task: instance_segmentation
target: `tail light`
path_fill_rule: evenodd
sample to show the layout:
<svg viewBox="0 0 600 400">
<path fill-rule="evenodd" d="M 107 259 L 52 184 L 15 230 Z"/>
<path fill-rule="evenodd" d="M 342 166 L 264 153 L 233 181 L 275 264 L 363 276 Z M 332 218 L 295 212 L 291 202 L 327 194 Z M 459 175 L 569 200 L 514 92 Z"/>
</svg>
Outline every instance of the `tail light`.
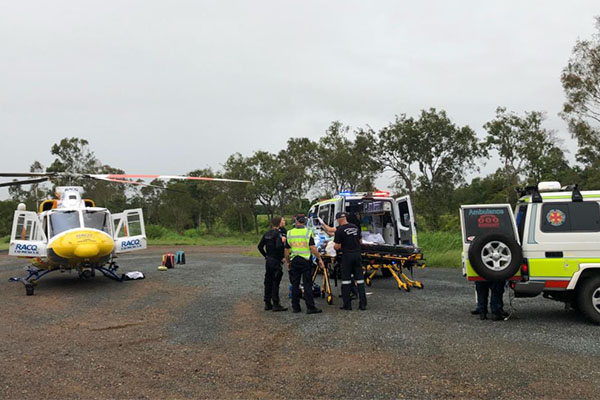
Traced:
<svg viewBox="0 0 600 400">
<path fill-rule="evenodd" d="M 528 261 L 527 259 L 523 259 L 523 263 L 521 267 L 521 276 L 523 281 L 528 281 L 530 276 Z"/>
</svg>

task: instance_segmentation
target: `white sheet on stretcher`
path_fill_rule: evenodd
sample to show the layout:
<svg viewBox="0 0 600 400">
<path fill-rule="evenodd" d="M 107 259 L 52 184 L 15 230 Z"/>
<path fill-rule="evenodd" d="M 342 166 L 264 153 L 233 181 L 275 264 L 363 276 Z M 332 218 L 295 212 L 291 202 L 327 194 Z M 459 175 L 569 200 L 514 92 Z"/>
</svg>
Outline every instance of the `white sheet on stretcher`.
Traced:
<svg viewBox="0 0 600 400">
<path fill-rule="evenodd" d="M 378 233 L 374 234 L 369 232 L 363 232 L 361 233 L 362 239 L 364 244 L 385 244 L 385 241 L 382 235 Z"/>
</svg>

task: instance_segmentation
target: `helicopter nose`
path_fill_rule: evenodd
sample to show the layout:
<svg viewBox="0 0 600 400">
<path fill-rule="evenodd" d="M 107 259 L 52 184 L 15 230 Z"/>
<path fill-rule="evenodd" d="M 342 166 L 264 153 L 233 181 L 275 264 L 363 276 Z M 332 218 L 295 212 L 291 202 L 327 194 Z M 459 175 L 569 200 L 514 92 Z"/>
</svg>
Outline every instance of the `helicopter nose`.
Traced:
<svg viewBox="0 0 600 400">
<path fill-rule="evenodd" d="M 73 231 L 63 235 L 52 242 L 48 247 L 60 257 L 68 259 L 92 259 L 109 255 L 114 249 L 114 241 L 107 235 L 100 232 L 82 229 L 82 230 Z"/>
<path fill-rule="evenodd" d="M 75 247 L 74 251 L 74 255 L 81 258 L 92 258 L 97 256 L 100 252 L 99 246 L 96 244 L 80 244 Z"/>
</svg>

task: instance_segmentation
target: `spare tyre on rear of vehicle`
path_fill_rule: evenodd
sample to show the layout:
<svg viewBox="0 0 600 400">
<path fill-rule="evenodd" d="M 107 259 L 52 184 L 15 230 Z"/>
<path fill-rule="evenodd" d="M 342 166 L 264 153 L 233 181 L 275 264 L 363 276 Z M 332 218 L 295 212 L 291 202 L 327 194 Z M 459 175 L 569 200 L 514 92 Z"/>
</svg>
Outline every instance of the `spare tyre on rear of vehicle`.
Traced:
<svg viewBox="0 0 600 400">
<path fill-rule="evenodd" d="M 505 280 L 510 278 L 518 272 L 522 262 L 522 251 L 520 246 L 514 238 L 502 233 L 491 233 L 478 236 L 471 242 L 468 254 L 469 260 L 472 267 L 478 275 L 488 280 Z"/>
</svg>

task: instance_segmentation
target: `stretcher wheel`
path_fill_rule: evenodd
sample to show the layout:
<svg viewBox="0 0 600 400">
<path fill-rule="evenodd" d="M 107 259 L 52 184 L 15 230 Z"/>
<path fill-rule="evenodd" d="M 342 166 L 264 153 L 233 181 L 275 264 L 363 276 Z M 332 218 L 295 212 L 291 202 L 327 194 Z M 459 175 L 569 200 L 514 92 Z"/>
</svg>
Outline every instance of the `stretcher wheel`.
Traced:
<svg viewBox="0 0 600 400">
<path fill-rule="evenodd" d="M 330 295 L 328 295 L 327 298 L 327 304 L 329 305 L 333 304 L 333 297 Z"/>
<path fill-rule="evenodd" d="M 321 297 L 324 298 L 326 297 L 326 295 L 325 291 L 322 291 L 321 293 Z"/>
<path fill-rule="evenodd" d="M 29 283 L 25 285 L 26 293 L 27 296 L 32 296 L 34 293 L 34 285 L 30 283 Z"/>
</svg>

